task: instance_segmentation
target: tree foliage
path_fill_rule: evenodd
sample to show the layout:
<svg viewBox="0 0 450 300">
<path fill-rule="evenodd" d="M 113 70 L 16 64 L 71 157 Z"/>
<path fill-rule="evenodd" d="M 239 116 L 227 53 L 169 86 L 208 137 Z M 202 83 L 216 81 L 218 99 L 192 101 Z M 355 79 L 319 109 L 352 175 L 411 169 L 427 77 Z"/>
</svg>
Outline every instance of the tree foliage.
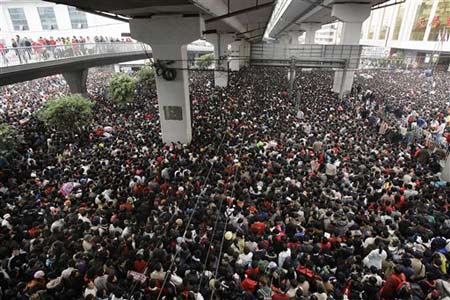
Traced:
<svg viewBox="0 0 450 300">
<path fill-rule="evenodd" d="M 109 90 L 110 94 L 114 101 L 120 105 L 124 105 L 128 102 L 132 102 L 136 87 L 136 80 L 130 76 L 125 74 L 117 73 L 111 79 L 109 86 Z"/>
<path fill-rule="evenodd" d="M 212 53 L 207 53 L 209 54 L 205 54 L 197 58 L 196 59 L 196 63 L 199 68 L 209 68 L 212 64 L 214 60 L 214 54 Z"/>
<path fill-rule="evenodd" d="M 9 125 L 5 123 L 1 123 L 3 124 L 0 124 L 0 153 L 1 155 L 5 155 L 15 151 L 19 144 L 19 139 L 17 133 L 15 129 Z"/>
<path fill-rule="evenodd" d="M 137 72 L 137 75 L 138 81 L 141 85 L 146 86 L 151 86 L 154 84 L 155 80 L 155 69 L 150 66 L 146 66 L 142 68 Z"/>
<path fill-rule="evenodd" d="M 87 99 L 78 94 L 74 94 L 72 95 L 66 96 L 47 102 L 45 106 L 38 111 L 37 116 L 40 120 L 44 122 L 47 126 L 63 132 L 71 132 L 78 131 L 91 120 L 92 114 L 93 103 Z"/>
</svg>

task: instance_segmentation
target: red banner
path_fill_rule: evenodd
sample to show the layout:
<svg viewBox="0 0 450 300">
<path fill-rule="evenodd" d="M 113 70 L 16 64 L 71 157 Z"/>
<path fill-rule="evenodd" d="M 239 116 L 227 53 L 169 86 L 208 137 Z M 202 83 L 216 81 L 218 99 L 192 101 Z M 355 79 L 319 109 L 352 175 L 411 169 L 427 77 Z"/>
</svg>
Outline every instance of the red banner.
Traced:
<svg viewBox="0 0 450 300">
<path fill-rule="evenodd" d="M 439 17 L 440 16 L 434 16 L 432 22 L 432 28 L 436 28 L 438 27 L 440 22 Z"/>
<path fill-rule="evenodd" d="M 450 16 L 448 16 L 447 19 L 447 26 L 450 27 Z"/>
<path fill-rule="evenodd" d="M 424 17 L 420 17 L 422 18 L 419 18 L 417 25 L 418 28 L 425 28 L 426 26 L 426 21 Z"/>
</svg>

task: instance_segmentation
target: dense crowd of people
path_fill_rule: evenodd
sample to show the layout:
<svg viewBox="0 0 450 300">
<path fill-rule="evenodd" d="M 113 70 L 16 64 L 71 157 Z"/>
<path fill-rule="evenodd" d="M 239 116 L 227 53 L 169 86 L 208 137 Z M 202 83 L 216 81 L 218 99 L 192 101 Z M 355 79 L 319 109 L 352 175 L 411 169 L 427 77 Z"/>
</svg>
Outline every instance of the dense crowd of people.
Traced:
<svg viewBox="0 0 450 300">
<path fill-rule="evenodd" d="M 60 76 L 2 87 L 0 119 L 15 127 L 25 143 L 16 154 L 1 159 L 0 218 L 0 296 L 10 300 L 35 299 L 102 299 L 258 299 L 341 300 L 450 299 L 449 263 L 450 239 L 450 159 L 448 155 L 450 116 L 450 73 L 436 73 L 430 78 L 418 73 L 371 72 L 358 75 L 351 96 L 340 99 L 330 91 L 333 73 L 329 72 L 297 72 L 295 99 L 288 97 L 287 68 L 248 67 L 232 74 L 228 88 L 214 88 L 212 72 L 192 72 L 190 78 L 194 138 L 190 145 L 163 145 L 160 136 L 157 95 L 154 88 L 138 86 L 134 101 L 124 108 L 118 108 L 105 91 L 110 73 L 90 74 L 88 90 L 94 105 L 94 118 L 82 134 L 65 136 L 44 127 L 33 115 L 49 98 L 67 93 L 68 89 Z"/>
<path fill-rule="evenodd" d="M 40 61 L 52 58 L 57 59 L 67 57 L 78 56 L 101 53 L 102 49 L 96 46 L 106 47 L 111 46 L 112 43 L 132 43 L 132 39 L 128 37 L 126 38 L 116 38 L 100 36 L 90 37 L 75 36 L 71 37 L 59 37 L 55 38 L 51 36 L 50 38 L 39 37 L 39 39 L 33 40 L 33 39 L 17 35 L 13 40 L 12 38 L 10 45 L 6 45 L 0 42 L 0 54 L 2 57 L 2 64 L 7 65 L 15 59 L 19 60 L 20 64 L 35 60 Z"/>
</svg>

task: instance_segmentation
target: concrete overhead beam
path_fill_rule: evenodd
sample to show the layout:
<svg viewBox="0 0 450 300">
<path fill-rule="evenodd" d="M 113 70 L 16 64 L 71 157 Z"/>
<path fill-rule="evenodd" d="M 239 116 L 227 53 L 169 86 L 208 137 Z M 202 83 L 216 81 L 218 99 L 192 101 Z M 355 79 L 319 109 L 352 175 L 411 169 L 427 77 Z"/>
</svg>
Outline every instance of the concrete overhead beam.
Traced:
<svg viewBox="0 0 450 300">
<path fill-rule="evenodd" d="M 212 15 L 216 17 L 226 15 L 228 12 L 228 8 L 226 4 L 221 0 L 192 0 L 193 4 Z M 222 21 L 237 31 L 235 32 L 244 32 L 248 30 L 248 29 L 244 27 L 242 23 L 235 17 L 230 17 L 222 20 Z"/>
</svg>

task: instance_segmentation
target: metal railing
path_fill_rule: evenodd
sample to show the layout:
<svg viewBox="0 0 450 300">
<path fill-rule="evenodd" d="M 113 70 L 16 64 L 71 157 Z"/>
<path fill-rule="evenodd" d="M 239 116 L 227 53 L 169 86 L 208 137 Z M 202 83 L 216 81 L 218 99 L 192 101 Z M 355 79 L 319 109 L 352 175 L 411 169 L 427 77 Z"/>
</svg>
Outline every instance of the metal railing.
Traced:
<svg viewBox="0 0 450 300">
<path fill-rule="evenodd" d="M 57 45 L 53 46 L 47 45 L 32 46 L 26 47 L 13 47 L 0 49 L 0 67 L 6 67 L 25 64 L 57 60 L 82 56 L 106 54 L 130 52 L 141 51 L 146 50 L 151 51 L 151 49 L 148 45 L 140 43 L 128 43 L 117 42 L 113 43 L 85 43 L 66 45 Z"/>
<path fill-rule="evenodd" d="M 301 61 L 328 64 L 332 62 L 339 64 L 343 61 L 345 61 L 346 68 L 353 69 L 358 69 L 362 46 L 356 45 L 289 45 L 269 44 L 259 43 L 251 45 L 251 59 L 253 62 L 274 61 L 289 61 L 293 58 L 299 61 Z"/>
</svg>

